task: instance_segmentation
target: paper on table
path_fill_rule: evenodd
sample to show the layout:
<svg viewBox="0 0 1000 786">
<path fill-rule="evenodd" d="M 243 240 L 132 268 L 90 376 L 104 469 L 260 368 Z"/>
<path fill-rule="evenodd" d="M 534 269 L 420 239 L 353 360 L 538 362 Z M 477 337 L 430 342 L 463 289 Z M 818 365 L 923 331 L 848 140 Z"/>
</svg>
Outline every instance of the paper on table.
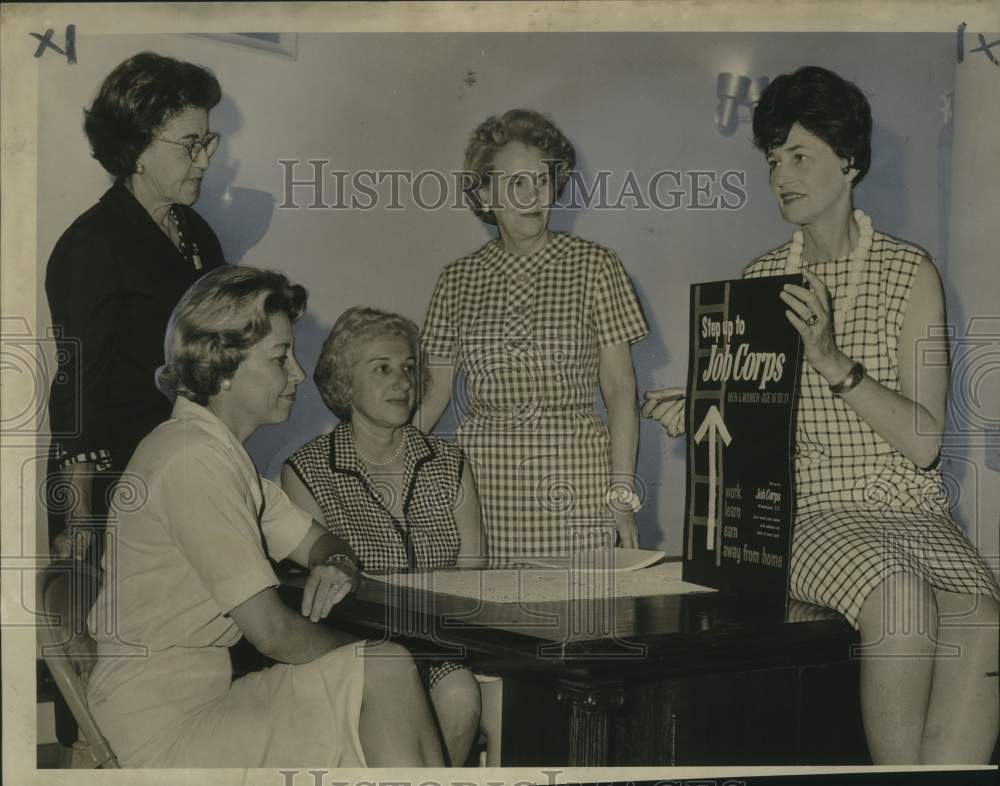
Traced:
<svg viewBox="0 0 1000 786">
<path fill-rule="evenodd" d="M 464 570 L 373 576 L 376 581 L 494 603 L 534 602 L 685 594 L 715 590 L 681 580 L 682 563 L 678 561 L 658 564 L 642 570 L 626 571 L 571 571 L 564 569 L 540 569 Z"/>
<path fill-rule="evenodd" d="M 523 564 L 518 566 L 523 568 L 558 569 L 581 571 L 602 571 L 606 570 L 623 571 L 632 571 L 646 568 L 663 560 L 667 556 L 664 552 L 656 550 L 620 548 L 598 549 L 576 553 L 570 556 L 527 558 Z"/>
</svg>

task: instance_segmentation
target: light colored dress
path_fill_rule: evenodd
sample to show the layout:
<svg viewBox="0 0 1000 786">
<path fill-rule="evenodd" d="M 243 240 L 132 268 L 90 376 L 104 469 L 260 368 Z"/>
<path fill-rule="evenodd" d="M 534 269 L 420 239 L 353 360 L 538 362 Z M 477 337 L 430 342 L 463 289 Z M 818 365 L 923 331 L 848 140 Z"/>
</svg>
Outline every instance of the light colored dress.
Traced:
<svg viewBox="0 0 1000 786">
<path fill-rule="evenodd" d="M 422 347 L 429 355 L 450 358 L 464 377 L 464 390 L 451 399 L 461 423 L 455 438 L 471 463 L 480 496 L 487 553 L 494 564 L 524 556 L 564 554 L 607 545 L 614 523 L 604 497 L 609 488 L 610 454 L 608 427 L 594 410 L 600 348 L 640 340 L 649 330 L 623 264 L 612 251 L 569 234 L 557 232 L 540 252 L 527 258 L 506 252 L 498 239 L 447 266 L 439 278 L 424 325 Z"/>
<path fill-rule="evenodd" d="M 796 423 L 795 476 L 797 509 L 792 542 L 790 593 L 793 598 L 837 609 L 857 628 L 857 617 L 867 596 L 891 575 L 904 572 L 920 577 L 929 585 L 951 592 L 1000 598 L 1000 589 L 979 554 L 950 518 L 940 469 L 922 470 L 880 436 L 841 399 L 831 394 L 827 382 L 806 362 L 802 363 Z M 919 248 L 875 231 L 854 304 L 836 338 L 839 349 L 864 365 L 870 378 L 899 393 L 898 357 L 900 333 L 915 273 L 926 256 Z M 835 306 L 847 287 L 849 259 L 845 257 L 809 267 L 829 288 Z M 743 273 L 749 278 L 784 274 L 788 243 L 753 261 Z"/>
<path fill-rule="evenodd" d="M 282 560 L 300 543 L 311 525 L 311 517 L 291 503 L 279 486 L 261 479 L 241 443 L 208 409 L 179 397 L 170 418 L 141 442 L 130 463 L 115 505 L 117 525 L 109 515 L 105 558 L 106 582 L 87 622 L 98 645 L 98 662 L 87 685 L 88 703 L 123 767 L 352 767 L 366 764 L 358 733 L 365 661 L 354 645 L 339 648 L 305 665 L 277 665 L 233 681 L 227 648 L 240 640 L 241 633 L 227 613 L 259 592 L 280 584 L 265 554 L 262 537 L 272 558 Z"/>
</svg>

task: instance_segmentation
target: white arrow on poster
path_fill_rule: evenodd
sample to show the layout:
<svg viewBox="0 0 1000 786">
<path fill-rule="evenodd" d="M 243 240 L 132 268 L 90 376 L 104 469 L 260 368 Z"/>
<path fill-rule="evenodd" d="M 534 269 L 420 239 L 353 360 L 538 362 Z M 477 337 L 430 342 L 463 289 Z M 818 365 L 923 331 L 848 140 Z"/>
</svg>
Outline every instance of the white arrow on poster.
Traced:
<svg viewBox="0 0 1000 786">
<path fill-rule="evenodd" d="M 694 437 L 696 443 L 700 445 L 707 432 L 709 440 L 709 481 L 707 525 L 707 541 L 706 546 L 710 551 L 714 548 L 716 517 L 717 471 L 716 436 L 717 433 L 727 447 L 731 442 L 732 438 L 717 407 L 713 405 L 709 410 L 700 427 Z"/>
</svg>

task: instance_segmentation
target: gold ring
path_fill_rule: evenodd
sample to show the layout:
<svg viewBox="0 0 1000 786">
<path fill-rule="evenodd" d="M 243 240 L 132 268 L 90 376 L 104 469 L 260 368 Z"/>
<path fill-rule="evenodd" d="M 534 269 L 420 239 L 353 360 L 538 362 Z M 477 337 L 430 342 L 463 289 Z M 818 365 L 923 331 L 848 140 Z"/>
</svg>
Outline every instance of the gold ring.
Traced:
<svg viewBox="0 0 1000 786">
<path fill-rule="evenodd" d="M 816 325 L 819 320 L 819 316 L 813 313 L 809 318 L 805 320 L 805 324 L 810 327 Z"/>
</svg>

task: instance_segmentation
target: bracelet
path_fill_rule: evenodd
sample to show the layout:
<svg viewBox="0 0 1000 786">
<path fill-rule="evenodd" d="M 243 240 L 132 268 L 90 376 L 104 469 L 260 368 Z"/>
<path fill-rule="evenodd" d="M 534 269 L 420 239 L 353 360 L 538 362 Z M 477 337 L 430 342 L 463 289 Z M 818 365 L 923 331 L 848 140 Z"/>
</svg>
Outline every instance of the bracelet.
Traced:
<svg viewBox="0 0 1000 786">
<path fill-rule="evenodd" d="M 838 397 L 842 397 L 861 382 L 866 373 L 864 366 L 859 362 L 855 362 L 851 367 L 846 377 L 840 382 L 829 386 L 832 394 Z"/>
<path fill-rule="evenodd" d="M 354 561 L 349 555 L 342 553 L 333 553 L 327 557 L 322 564 L 335 566 L 342 569 L 345 565 L 349 566 L 349 572 L 352 579 L 358 572 L 358 568 Z"/>
<path fill-rule="evenodd" d="M 94 472 L 103 472 L 108 470 L 112 467 L 111 455 L 109 451 L 103 448 L 81 452 L 75 455 L 70 455 L 60 443 L 53 443 L 52 448 L 57 468 L 62 469 L 72 465 L 88 463 L 94 464 Z"/>
<path fill-rule="evenodd" d="M 623 486 L 619 486 L 608 490 L 605 496 L 605 501 L 607 505 L 613 509 L 621 509 L 617 506 L 624 505 L 634 513 L 638 513 L 642 506 L 641 500 L 634 490 L 628 488 Z"/>
</svg>

